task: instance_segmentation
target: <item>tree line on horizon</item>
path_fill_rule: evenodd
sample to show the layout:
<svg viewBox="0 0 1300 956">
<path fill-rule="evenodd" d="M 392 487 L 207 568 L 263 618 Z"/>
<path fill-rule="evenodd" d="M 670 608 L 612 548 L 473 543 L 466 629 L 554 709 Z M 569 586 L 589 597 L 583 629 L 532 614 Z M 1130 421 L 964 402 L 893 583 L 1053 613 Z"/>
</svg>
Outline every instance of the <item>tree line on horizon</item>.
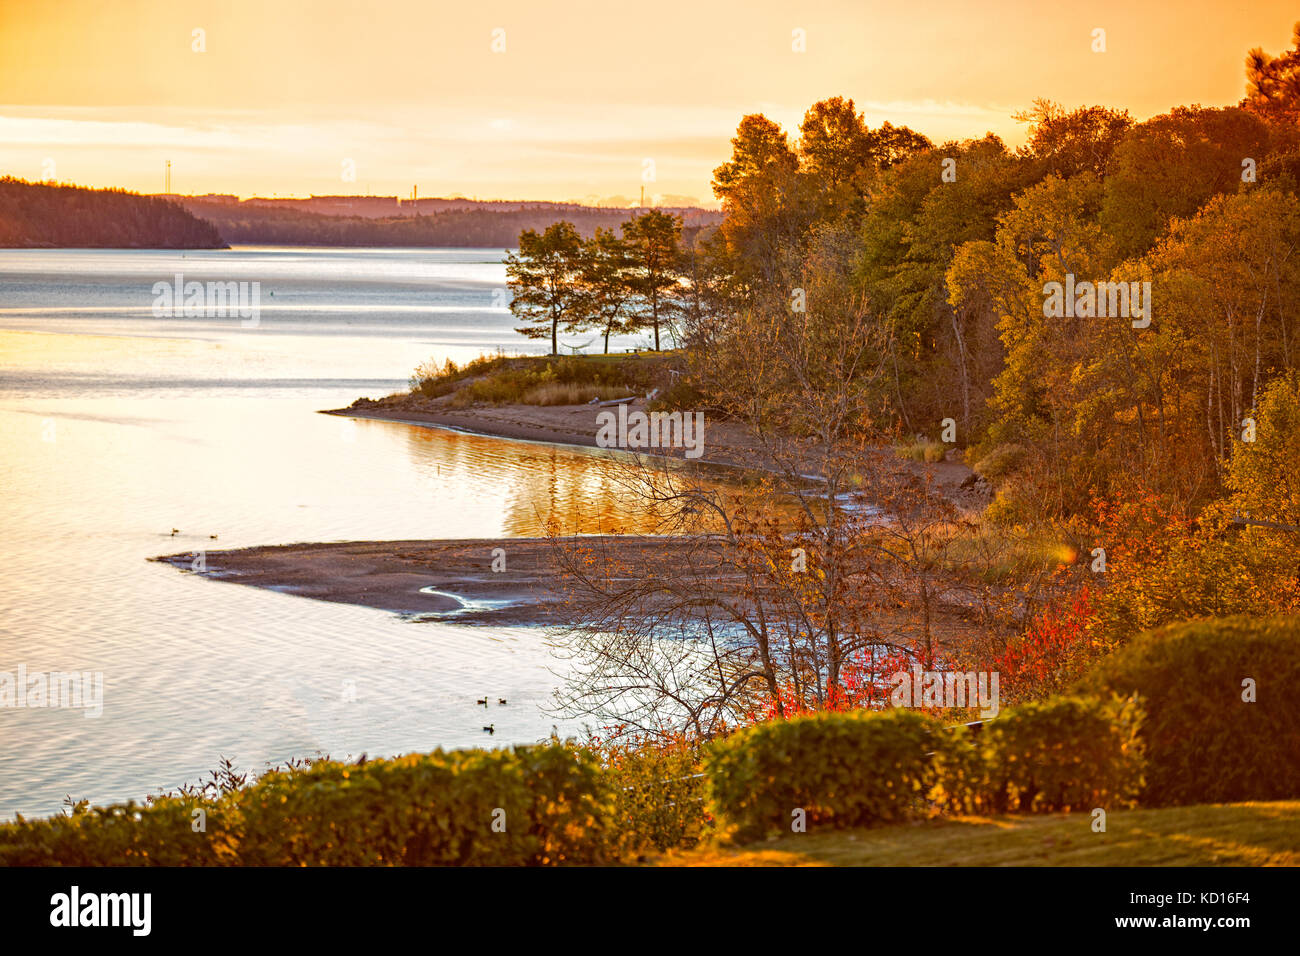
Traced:
<svg viewBox="0 0 1300 956">
<path fill-rule="evenodd" d="M 200 219 L 174 203 L 155 197 L 146 197 L 120 189 L 92 189 L 63 184 L 33 183 L 9 176 L 0 178 L 0 248 L 117 248 L 206 249 L 226 248 L 226 242 L 213 224 Z"/>
<path fill-rule="evenodd" d="M 184 199 L 178 201 L 194 214 L 214 224 L 227 241 L 239 243 L 321 246 L 513 248 L 522 229 L 544 229 L 555 221 L 556 211 L 545 207 L 450 209 L 429 214 L 392 216 L 382 218 L 331 215 L 246 202 L 236 204 Z M 581 235 L 591 237 L 598 228 L 612 228 L 629 214 L 626 209 L 592 208 L 565 212 Z M 691 212 L 693 226 L 716 222 L 722 215 L 704 209 Z"/>
<path fill-rule="evenodd" d="M 514 245 L 521 229 L 547 227 L 557 215 L 551 204 L 520 204 L 513 209 L 495 205 L 448 209 L 424 214 L 396 214 L 384 217 L 331 215 L 253 202 L 226 202 L 187 197 L 147 196 L 121 189 L 95 189 L 64 183 L 32 182 L 5 176 L 0 187 L 0 247 L 59 248 L 225 248 L 228 243 L 317 246 L 505 248 Z M 628 210 L 594 207 L 565 210 L 580 234 L 589 238 L 599 228 L 613 228 L 628 215 Z M 687 234 L 721 219 L 721 213 L 702 209 L 683 210 Z"/>
</svg>

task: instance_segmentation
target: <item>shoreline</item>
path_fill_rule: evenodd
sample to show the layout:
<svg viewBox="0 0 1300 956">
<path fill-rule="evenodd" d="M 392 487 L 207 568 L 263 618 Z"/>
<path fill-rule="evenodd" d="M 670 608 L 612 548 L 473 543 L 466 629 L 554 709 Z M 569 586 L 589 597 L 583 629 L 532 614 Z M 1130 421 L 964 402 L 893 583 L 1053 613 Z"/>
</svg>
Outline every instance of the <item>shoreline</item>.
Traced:
<svg viewBox="0 0 1300 956">
<path fill-rule="evenodd" d="M 504 439 L 599 450 L 597 414 L 611 409 L 593 405 L 565 406 L 545 406 L 514 404 L 472 406 L 466 409 L 453 409 L 440 399 L 417 399 L 405 397 L 400 401 L 360 399 L 347 408 L 320 410 L 321 414 L 445 429 Z M 761 444 L 742 427 L 725 421 L 707 424 L 705 452 L 699 459 L 689 459 L 654 448 L 638 452 L 649 457 L 661 457 L 707 465 L 765 471 Z M 990 501 L 986 485 L 960 459 L 928 463 L 897 459 L 897 464 L 918 477 L 929 477 L 937 491 L 964 513 L 980 509 Z M 629 410 L 645 411 L 647 403 L 643 397 L 627 403 Z"/>
<path fill-rule="evenodd" d="M 412 402 L 397 404 L 361 399 L 348 408 L 321 410 L 321 414 L 391 422 L 419 427 L 438 427 L 488 437 L 599 450 L 596 438 L 598 413 L 612 410 L 593 405 L 551 406 L 508 404 L 457 409 L 440 407 L 437 400 L 421 401 L 418 407 L 411 407 Z M 690 460 L 696 463 L 739 468 L 755 467 L 744 459 L 751 449 L 736 427 L 716 423 L 708 428 L 714 435 L 723 434 L 722 442 L 712 442 L 720 451 Z M 647 449 L 640 453 L 648 456 L 682 458 L 659 449 Z M 627 403 L 629 410 L 645 410 L 647 404 L 642 397 Z"/>
<path fill-rule="evenodd" d="M 303 542 L 204 552 L 205 571 L 193 571 L 194 551 L 154 557 L 149 560 L 218 581 L 258 587 L 305 598 L 368 607 L 423 621 L 506 626 L 563 625 L 576 623 L 560 588 L 554 559 L 557 542 L 546 537 L 322 542 Z M 446 429 L 508 440 L 596 449 L 598 406 L 478 406 L 463 410 L 438 407 L 437 400 L 375 401 L 363 398 L 349 408 L 322 410 L 321 414 Z M 640 535 L 585 535 L 591 545 L 614 552 L 623 563 L 652 573 L 656 565 L 669 566 L 678 550 L 691 546 L 691 539 Z M 899 469 L 934 480 L 936 489 L 962 511 L 982 505 L 986 490 L 973 482 L 974 472 L 958 460 L 927 463 L 896 459 Z M 732 468 L 761 468 L 760 444 L 730 422 L 712 425 L 711 452 L 692 462 Z M 660 450 L 647 450 L 646 455 L 683 460 Z M 645 399 L 636 399 L 628 405 L 644 410 Z M 493 564 L 504 556 L 504 568 Z"/>
</svg>

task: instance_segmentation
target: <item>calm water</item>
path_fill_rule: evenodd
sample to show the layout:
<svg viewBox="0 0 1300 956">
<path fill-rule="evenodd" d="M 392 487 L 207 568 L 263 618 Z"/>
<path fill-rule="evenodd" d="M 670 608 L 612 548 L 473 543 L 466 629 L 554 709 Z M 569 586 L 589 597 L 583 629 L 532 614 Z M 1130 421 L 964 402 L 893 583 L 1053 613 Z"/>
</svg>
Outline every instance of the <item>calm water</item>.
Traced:
<svg viewBox="0 0 1300 956">
<path fill-rule="evenodd" d="M 97 671 L 104 675 L 103 715 L 89 719 L 79 709 L 0 709 L 0 818 L 55 812 L 65 794 L 105 803 L 196 780 L 224 754 L 246 769 L 314 753 L 379 755 L 487 743 L 482 724 L 495 722 L 494 746 L 578 730 L 541 711 L 558 679 L 541 630 L 408 622 L 390 614 L 206 580 L 145 559 L 182 551 L 308 541 L 529 535 L 557 508 L 569 521 L 619 513 L 602 454 L 314 413 L 400 389 L 414 364 L 432 356 L 462 360 L 489 350 L 541 350 L 513 332 L 512 318 L 492 297 L 506 282 L 496 250 L 326 250 L 239 248 L 218 252 L 0 250 L 0 672 Z M 258 328 L 243 328 L 238 319 L 154 318 L 152 285 L 182 272 L 187 280 L 260 281 L 262 308 Z M 485 694 L 511 700 L 487 714 L 472 702 Z"/>
</svg>

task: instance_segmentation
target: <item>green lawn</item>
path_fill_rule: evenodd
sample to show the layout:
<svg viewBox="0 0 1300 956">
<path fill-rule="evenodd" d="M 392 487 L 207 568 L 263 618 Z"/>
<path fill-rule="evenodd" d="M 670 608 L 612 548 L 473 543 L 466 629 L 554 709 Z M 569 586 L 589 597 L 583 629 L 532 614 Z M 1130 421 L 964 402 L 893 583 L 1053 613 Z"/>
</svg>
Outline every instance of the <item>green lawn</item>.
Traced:
<svg viewBox="0 0 1300 956">
<path fill-rule="evenodd" d="M 1300 800 L 1110 812 L 1105 833 L 1092 833 L 1089 813 L 1032 816 L 968 817 L 867 829 L 792 834 L 758 844 L 702 847 L 689 851 L 669 853 L 649 860 L 647 865 L 668 866 L 957 866 L 1042 865 L 1065 866 L 1244 866 L 1281 865 L 1300 866 Z"/>
</svg>

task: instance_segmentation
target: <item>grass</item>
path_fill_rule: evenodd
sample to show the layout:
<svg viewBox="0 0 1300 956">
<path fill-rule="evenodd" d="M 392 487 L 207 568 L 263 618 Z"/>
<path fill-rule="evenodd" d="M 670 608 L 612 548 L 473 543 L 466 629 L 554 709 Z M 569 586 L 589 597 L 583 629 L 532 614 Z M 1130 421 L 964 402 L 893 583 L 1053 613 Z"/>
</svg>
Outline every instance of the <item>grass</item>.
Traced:
<svg viewBox="0 0 1300 956">
<path fill-rule="evenodd" d="M 924 440 L 906 444 L 895 445 L 895 454 L 899 457 L 905 459 L 909 458 L 915 461 L 934 463 L 944 460 L 948 447 L 943 443 Z"/>
<path fill-rule="evenodd" d="M 994 479 L 1004 477 L 1010 474 L 1020 467 L 1027 455 L 1026 450 L 1021 446 L 1013 444 L 1004 444 L 996 447 L 973 465 L 973 470 L 981 476 L 987 479 Z"/>
<path fill-rule="evenodd" d="M 461 367 L 448 360 L 440 366 L 431 361 L 417 367 L 411 377 L 411 393 L 426 400 L 448 396 L 451 406 L 460 408 L 481 404 L 529 404 L 542 405 L 585 404 L 593 398 L 608 399 L 646 393 L 655 387 L 664 385 L 668 370 L 678 352 L 566 356 L 507 356 L 501 353 L 481 356 Z"/>
<path fill-rule="evenodd" d="M 877 828 L 788 835 L 764 843 L 738 846 L 714 845 L 652 857 L 650 866 L 1296 866 L 1300 865 L 1300 801 L 1284 801 L 1117 811 L 1108 814 L 1106 833 L 1091 832 L 1091 814 L 1081 813 L 1018 817 L 965 817 Z"/>
<path fill-rule="evenodd" d="M 1061 531 L 1053 533 L 1051 529 L 1030 533 L 1017 529 L 993 528 L 982 525 L 973 529 L 961 528 L 944 544 L 940 557 L 941 564 L 950 570 L 973 574 L 987 584 L 1008 583 L 1024 580 L 1037 573 L 1050 573 L 1064 565 L 1072 565 L 1078 562 L 1080 554 L 1078 547 Z"/>
<path fill-rule="evenodd" d="M 574 383 L 551 383 L 532 387 L 519 398 L 521 403 L 530 405 L 547 406 L 588 404 L 592 399 L 607 400 L 627 397 L 630 393 L 629 387 L 613 385 L 585 385 Z"/>
</svg>

